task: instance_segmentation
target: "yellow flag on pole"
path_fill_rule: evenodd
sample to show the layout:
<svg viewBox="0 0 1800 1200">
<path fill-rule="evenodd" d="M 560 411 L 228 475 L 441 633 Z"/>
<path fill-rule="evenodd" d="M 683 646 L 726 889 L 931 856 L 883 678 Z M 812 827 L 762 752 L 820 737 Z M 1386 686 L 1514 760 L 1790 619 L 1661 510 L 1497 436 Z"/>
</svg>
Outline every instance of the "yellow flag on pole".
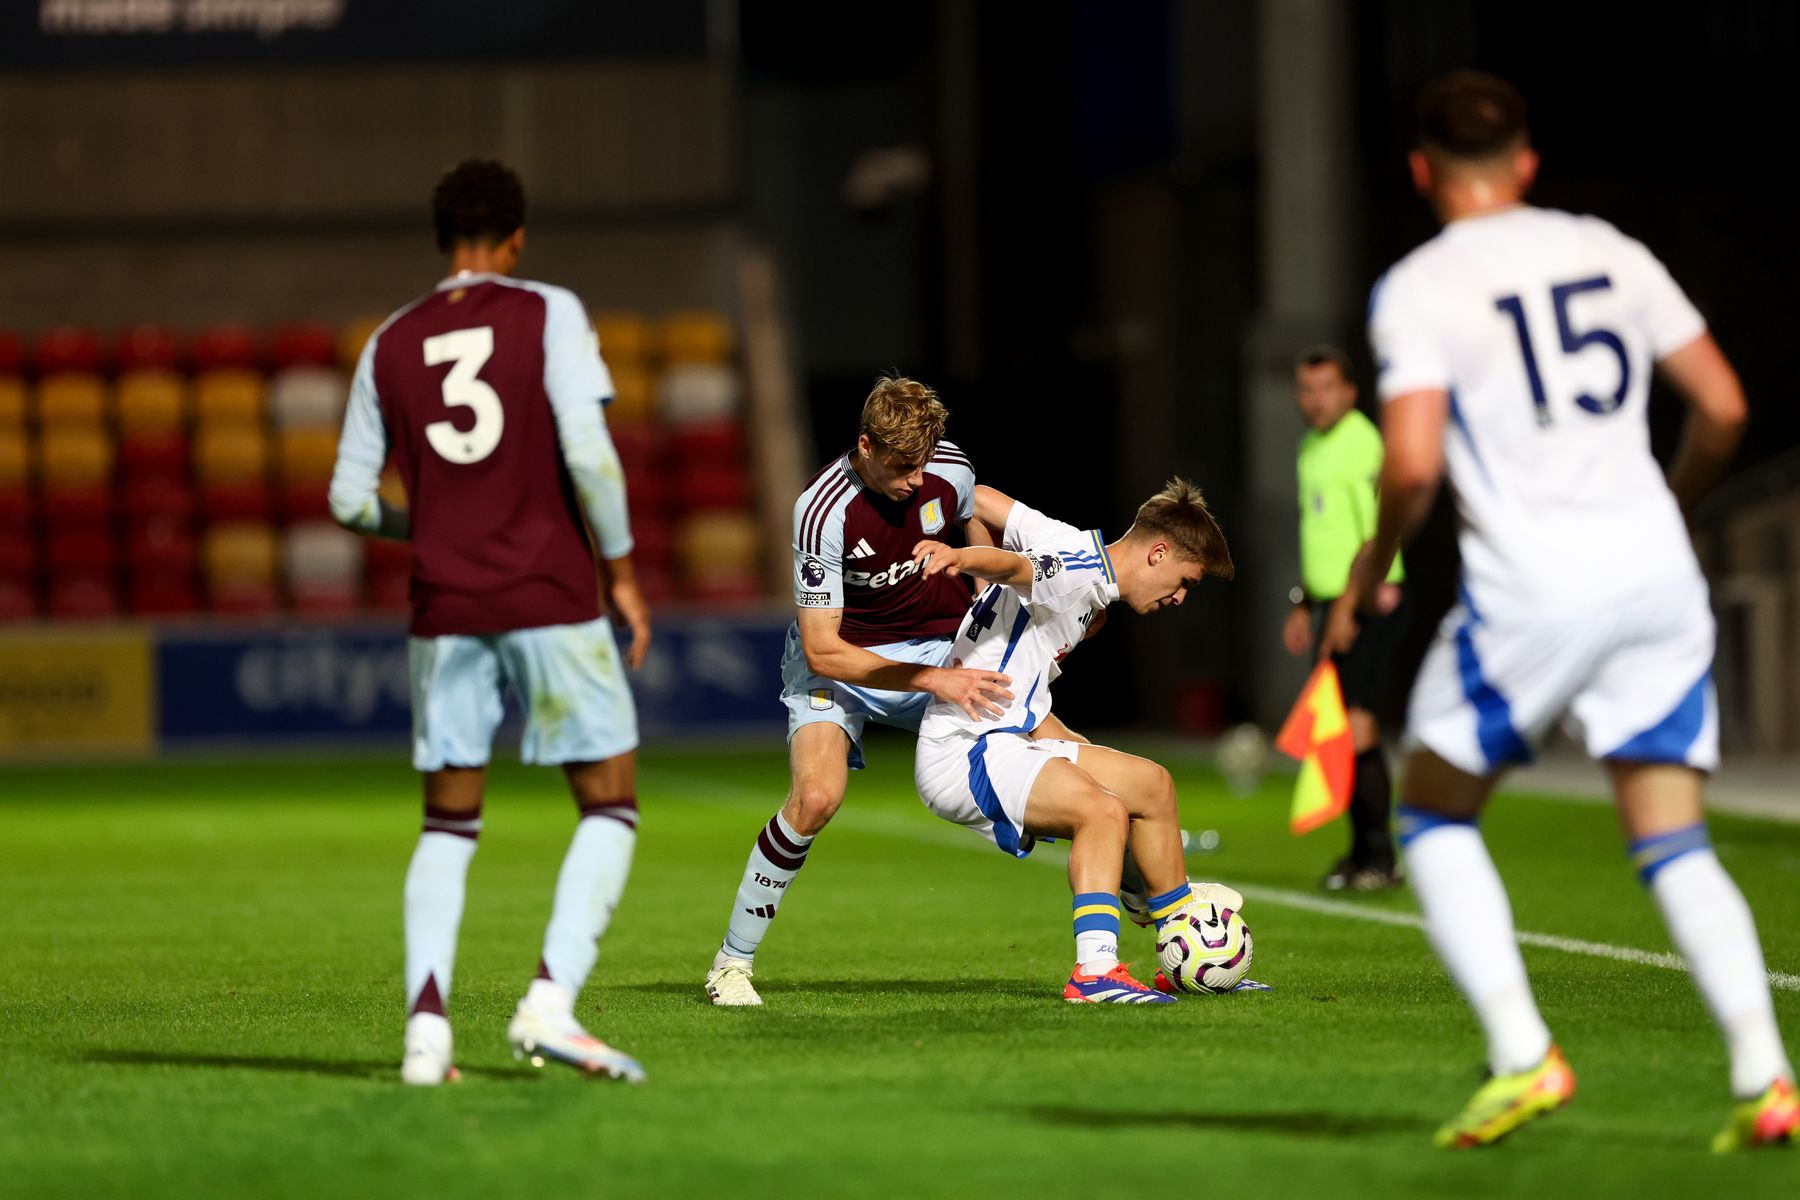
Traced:
<svg viewBox="0 0 1800 1200">
<path fill-rule="evenodd" d="M 1276 739 L 1277 749 L 1301 762 L 1290 813 L 1290 830 L 1297 837 L 1333 820 L 1348 808 L 1354 779 L 1354 747 L 1336 668 L 1329 660 L 1319 665 L 1308 679 Z"/>
</svg>

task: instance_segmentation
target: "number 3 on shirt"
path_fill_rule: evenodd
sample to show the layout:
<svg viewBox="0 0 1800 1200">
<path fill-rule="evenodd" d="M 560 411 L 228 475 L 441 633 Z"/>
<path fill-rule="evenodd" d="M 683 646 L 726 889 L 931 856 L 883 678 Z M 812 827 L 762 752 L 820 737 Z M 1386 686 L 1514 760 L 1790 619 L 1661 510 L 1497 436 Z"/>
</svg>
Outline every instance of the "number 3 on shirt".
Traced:
<svg viewBox="0 0 1800 1200">
<path fill-rule="evenodd" d="M 1586 411 L 1601 416 L 1616 412 L 1625 401 L 1631 376 L 1629 360 L 1622 339 L 1613 331 L 1602 328 L 1576 332 L 1568 308 L 1571 298 L 1584 292 L 1609 290 L 1612 286 L 1609 276 L 1598 277 L 1552 286 L 1551 293 L 1562 351 L 1570 356 L 1592 345 L 1603 345 L 1617 356 L 1619 367 L 1619 382 L 1612 395 L 1598 397 L 1585 393 L 1575 396 L 1575 403 Z M 1497 299 L 1494 307 L 1510 315 L 1515 325 L 1539 426 L 1551 425 L 1549 402 L 1529 332 L 1521 299 L 1517 294 Z"/>
<path fill-rule="evenodd" d="M 494 352 L 493 327 L 487 326 L 454 331 L 425 339 L 422 346 L 426 366 L 435 366 L 447 362 L 454 364 L 441 384 L 444 404 L 471 408 L 475 421 L 469 430 L 459 430 L 451 420 L 435 421 L 424 428 L 431 447 L 444 459 L 457 464 L 472 464 L 487 458 L 497 446 L 504 428 L 504 412 L 501 399 L 492 387 L 476 376 Z"/>
</svg>

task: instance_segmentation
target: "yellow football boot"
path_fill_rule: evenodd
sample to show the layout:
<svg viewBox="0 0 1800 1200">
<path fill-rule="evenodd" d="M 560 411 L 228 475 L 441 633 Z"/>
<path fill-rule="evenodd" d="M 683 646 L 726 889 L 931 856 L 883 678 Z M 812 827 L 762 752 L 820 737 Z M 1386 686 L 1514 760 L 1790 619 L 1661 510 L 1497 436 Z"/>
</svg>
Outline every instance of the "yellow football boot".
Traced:
<svg viewBox="0 0 1800 1200">
<path fill-rule="evenodd" d="M 1560 1049 L 1552 1045 L 1542 1062 L 1526 1072 L 1494 1076 L 1478 1090 L 1458 1116 L 1437 1131 L 1434 1140 L 1439 1147 L 1470 1148 L 1494 1144 L 1524 1124 L 1565 1105 L 1576 1091 L 1576 1079 Z"/>
</svg>

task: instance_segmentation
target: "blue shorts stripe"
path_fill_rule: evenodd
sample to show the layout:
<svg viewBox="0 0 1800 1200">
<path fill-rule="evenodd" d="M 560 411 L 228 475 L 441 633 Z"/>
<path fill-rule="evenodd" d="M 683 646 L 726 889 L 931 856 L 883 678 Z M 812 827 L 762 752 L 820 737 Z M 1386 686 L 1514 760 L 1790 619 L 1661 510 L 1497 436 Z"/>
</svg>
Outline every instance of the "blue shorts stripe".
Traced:
<svg viewBox="0 0 1800 1200">
<path fill-rule="evenodd" d="M 1471 818 L 1458 818 L 1405 805 L 1399 805 L 1396 814 L 1396 822 L 1399 839 L 1403 848 L 1423 834 L 1443 826 L 1453 826 L 1474 827 L 1475 821 Z"/>
<path fill-rule="evenodd" d="M 1509 701 L 1484 677 L 1474 644 L 1472 623 L 1464 623 L 1456 633 L 1458 664 L 1464 696 L 1475 709 L 1478 742 L 1489 770 L 1508 764 L 1529 762 L 1532 757 L 1531 751 L 1513 725 Z"/>
<path fill-rule="evenodd" d="M 980 739 L 971 749 L 968 756 L 969 766 L 969 786 L 977 807 L 993 825 L 995 841 L 1000 849 L 1022 859 L 1029 852 L 1020 848 L 1019 832 L 1006 813 L 989 776 L 985 759 L 986 739 Z"/>
<path fill-rule="evenodd" d="M 1670 712 L 1655 724 L 1632 737 L 1604 757 L 1608 759 L 1635 762 L 1684 764 L 1704 725 L 1711 682 L 1710 665 Z"/>
</svg>

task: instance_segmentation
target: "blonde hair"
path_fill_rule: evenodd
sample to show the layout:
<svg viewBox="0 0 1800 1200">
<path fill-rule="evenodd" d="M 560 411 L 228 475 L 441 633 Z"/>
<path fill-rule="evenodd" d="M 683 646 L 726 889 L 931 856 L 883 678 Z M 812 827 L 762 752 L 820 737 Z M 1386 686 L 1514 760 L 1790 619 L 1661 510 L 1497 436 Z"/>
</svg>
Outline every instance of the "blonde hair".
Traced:
<svg viewBox="0 0 1800 1200">
<path fill-rule="evenodd" d="M 912 463 L 923 463 L 928 459 L 943 436 L 949 413 L 932 388 L 906 377 L 884 376 L 878 380 L 865 402 L 861 416 L 860 433 L 867 436 L 875 449 L 888 451 Z"/>
<path fill-rule="evenodd" d="M 1183 558 L 1202 564 L 1208 574 L 1224 580 L 1232 579 L 1235 570 L 1223 532 L 1207 507 L 1198 487 L 1178 476 L 1172 478 L 1164 488 L 1141 505 L 1126 537 L 1160 538 L 1169 542 Z"/>
</svg>

